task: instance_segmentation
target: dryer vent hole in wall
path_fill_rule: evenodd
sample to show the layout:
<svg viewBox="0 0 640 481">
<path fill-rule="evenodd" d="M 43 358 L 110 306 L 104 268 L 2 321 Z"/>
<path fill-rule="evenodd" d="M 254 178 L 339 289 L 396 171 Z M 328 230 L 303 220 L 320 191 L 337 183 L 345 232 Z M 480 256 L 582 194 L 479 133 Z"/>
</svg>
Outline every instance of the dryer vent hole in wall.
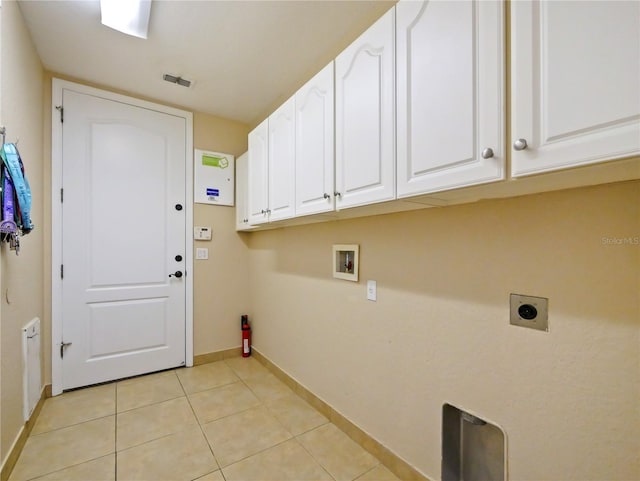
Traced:
<svg viewBox="0 0 640 481">
<path fill-rule="evenodd" d="M 442 467 L 441 480 L 446 481 L 503 481 L 507 479 L 506 472 L 506 454 L 505 435 L 501 428 L 477 416 L 448 404 L 444 404 L 442 415 Z"/>
</svg>

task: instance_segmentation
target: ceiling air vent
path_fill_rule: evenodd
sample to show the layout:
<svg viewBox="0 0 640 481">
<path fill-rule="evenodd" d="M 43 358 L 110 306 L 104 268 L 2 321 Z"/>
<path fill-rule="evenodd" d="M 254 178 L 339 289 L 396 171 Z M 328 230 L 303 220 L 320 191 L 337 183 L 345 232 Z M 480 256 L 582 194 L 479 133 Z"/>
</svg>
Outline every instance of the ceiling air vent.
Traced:
<svg viewBox="0 0 640 481">
<path fill-rule="evenodd" d="M 178 85 L 189 88 L 191 84 L 191 81 L 182 78 L 178 76 L 174 76 L 169 74 L 163 74 L 163 79 L 168 82 L 177 84 Z"/>
</svg>

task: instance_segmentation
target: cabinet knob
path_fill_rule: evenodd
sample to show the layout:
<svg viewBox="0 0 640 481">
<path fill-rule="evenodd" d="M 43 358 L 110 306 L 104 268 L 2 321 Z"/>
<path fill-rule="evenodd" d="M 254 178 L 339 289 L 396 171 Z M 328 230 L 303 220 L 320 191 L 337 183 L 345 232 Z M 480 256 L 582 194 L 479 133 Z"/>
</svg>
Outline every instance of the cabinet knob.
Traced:
<svg viewBox="0 0 640 481">
<path fill-rule="evenodd" d="M 526 139 L 520 138 L 516 140 L 515 141 L 513 145 L 514 149 L 517 151 L 525 150 L 526 149 L 528 145 Z"/>
<path fill-rule="evenodd" d="M 334 196 L 337 197 L 341 197 L 341 193 L 339 192 L 334 192 Z"/>
<path fill-rule="evenodd" d="M 324 193 L 323 198 L 326 199 L 330 199 L 330 195 L 328 193 Z"/>
<path fill-rule="evenodd" d="M 493 148 L 486 148 L 481 152 L 482 158 L 487 159 L 494 157 L 494 151 L 491 149 Z"/>
</svg>

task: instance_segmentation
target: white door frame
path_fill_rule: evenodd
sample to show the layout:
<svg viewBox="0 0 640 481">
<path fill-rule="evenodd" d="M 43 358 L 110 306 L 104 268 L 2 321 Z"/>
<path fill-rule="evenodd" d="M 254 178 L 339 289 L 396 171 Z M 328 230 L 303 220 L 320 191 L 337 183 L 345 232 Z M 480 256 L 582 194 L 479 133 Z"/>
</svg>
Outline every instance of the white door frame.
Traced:
<svg viewBox="0 0 640 481">
<path fill-rule="evenodd" d="M 186 165 L 185 201 L 186 207 L 185 246 L 186 285 L 185 300 L 185 358 L 186 366 L 193 366 L 193 255 L 192 251 L 193 209 L 193 114 L 189 112 L 67 81 L 54 78 L 52 82 L 52 113 L 51 196 L 52 216 L 51 241 L 52 245 L 51 266 L 52 304 L 51 317 L 52 327 L 51 331 L 52 353 L 52 394 L 56 395 L 62 393 L 62 360 L 59 355 L 62 338 L 62 284 L 60 276 L 60 267 L 62 263 L 62 206 L 60 195 L 62 184 L 62 125 L 59 112 L 55 107 L 62 105 L 62 94 L 65 89 L 172 115 L 184 118 L 186 125 L 185 153 Z"/>
</svg>

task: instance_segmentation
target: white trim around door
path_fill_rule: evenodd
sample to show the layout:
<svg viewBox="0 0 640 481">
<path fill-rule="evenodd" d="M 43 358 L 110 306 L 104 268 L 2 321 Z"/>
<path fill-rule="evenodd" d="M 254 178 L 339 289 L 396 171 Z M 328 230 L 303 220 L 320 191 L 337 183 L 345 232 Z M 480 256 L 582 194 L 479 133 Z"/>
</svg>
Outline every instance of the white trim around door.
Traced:
<svg viewBox="0 0 640 481">
<path fill-rule="evenodd" d="M 62 252 L 62 209 L 61 194 L 63 174 L 62 165 L 62 133 L 61 112 L 55 107 L 62 106 L 63 91 L 68 90 L 171 115 L 184 118 L 186 127 L 185 138 L 185 193 L 186 197 L 185 208 L 186 219 L 185 234 L 185 262 L 186 274 L 184 278 L 186 291 L 185 306 L 185 366 L 193 366 L 193 255 L 192 251 L 193 211 L 193 129 L 193 113 L 186 111 L 161 105 L 71 82 L 54 78 L 52 82 L 52 147 L 51 186 L 52 226 L 51 234 L 52 242 L 51 266 L 52 270 L 52 310 L 51 314 L 52 324 L 51 338 L 52 346 L 52 395 L 61 394 L 63 387 L 62 359 L 59 354 L 62 341 L 62 282 L 61 278 Z"/>
</svg>

